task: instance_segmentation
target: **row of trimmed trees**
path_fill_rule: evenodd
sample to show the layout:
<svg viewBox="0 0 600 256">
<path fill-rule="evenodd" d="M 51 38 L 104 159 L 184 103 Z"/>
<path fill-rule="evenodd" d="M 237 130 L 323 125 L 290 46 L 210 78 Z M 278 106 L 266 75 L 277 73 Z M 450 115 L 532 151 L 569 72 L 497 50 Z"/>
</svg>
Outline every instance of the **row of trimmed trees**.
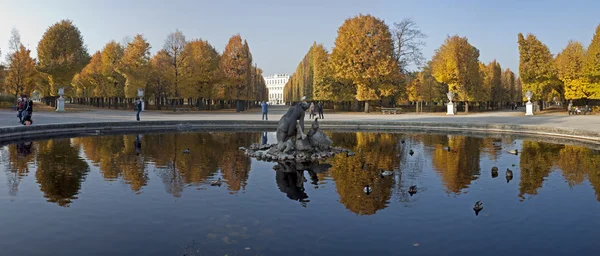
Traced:
<svg viewBox="0 0 600 256">
<path fill-rule="evenodd" d="M 218 108 L 224 108 L 227 104 L 234 105 L 238 111 L 243 110 L 259 101 L 267 100 L 268 93 L 261 69 L 254 64 L 251 52 L 247 42 L 239 35 L 232 36 L 221 54 L 209 42 L 199 39 L 187 40 L 180 30 L 169 34 L 162 49 L 153 56 L 150 53 L 151 46 L 140 33 L 123 44 L 111 40 L 101 50 L 89 55 L 80 32 L 70 20 L 63 20 L 48 28 L 38 45 L 38 60 L 31 58 L 28 50 L 20 42 L 18 32 L 14 29 L 10 43 L 12 51 L 9 55 L 2 82 L 2 91 L 16 95 L 21 94 L 30 94 L 34 90 L 39 91 L 42 97 L 55 96 L 59 87 L 64 87 L 66 95 L 78 103 L 114 107 L 125 106 L 137 97 L 137 89 L 143 89 L 145 98 L 150 104 L 159 106 L 168 105 L 192 104 L 204 109 L 211 109 L 213 104 Z"/>
<path fill-rule="evenodd" d="M 521 101 L 519 82 L 514 73 L 508 69 L 502 70 L 499 63 L 495 61 L 485 64 L 479 62 L 479 51 L 468 43 L 468 39 L 457 36 L 448 37 L 445 43 L 438 49 L 430 62 L 425 63 L 420 48 L 425 44 L 421 39 L 426 37 L 410 19 L 394 24 L 391 28 L 382 20 L 370 15 L 359 15 L 346 20 L 339 29 L 333 50 L 330 54 L 322 44 L 314 43 L 299 65 L 284 89 L 285 102 L 299 101 L 305 95 L 308 100 L 355 104 L 360 109 L 363 105 L 357 102 L 364 102 L 364 110 L 368 111 L 370 101 L 378 101 L 380 105 L 394 105 L 401 102 L 410 101 L 441 102 L 446 99 L 445 93 L 450 90 L 456 92 L 458 100 L 467 102 L 471 101 L 484 102 L 485 107 L 493 107 L 508 102 Z M 424 68 L 419 72 L 410 72 L 407 67 L 413 63 Z"/>
<path fill-rule="evenodd" d="M 420 39 L 425 37 L 411 20 L 406 20 L 389 27 L 381 19 L 368 15 L 360 15 L 347 19 L 339 29 L 333 50 L 329 53 L 323 45 L 314 43 L 284 88 L 285 102 L 295 102 L 306 96 L 308 100 L 332 102 L 336 104 L 353 103 L 360 109 L 358 102 L 363 102 L 367 112 L 369 102 L 378 101 L 382 105 L 392 105 L 402 102 L 445 102 L 448 90 L 454 92 L 456 101 L 463 102 L 467 112 L 470 103 L 478 105 L 480 109 L 490 109 L 524 101 L 524 91 L 531 90 L 534 94 L 534 99 L 549 102 L 561 99 L 600 99 L 600 25 L 587 49 L 579 42 L 571 41 L 563 51 L 556 56 L 531 33 L 526 37 L 519 33 L 518 40 L 520 57 L 519 76 L 509 69 L 505 69 L 495 60 L 485 64 L 479 61 L 479 50 L 468 42 L 467 37 L 449 36 L 435 52 L 431 60 L 424 63 L 420 50 L 424 43 Z M 419 72 L 407 72 L 409 63 L 422 67 Z"/>
<path fill-rule="evenodd" d="M 400 91 L 402 80 L 400 61 L 395 51 L 394 41 L 388 26 L 382 20 L 370 15 L 361 15 L 347 19 L 338 30 L 338 36 L 335 41 L 335 46 L 330 54 L 321 44 L 313 44 L 308 53 L 304 58 L 284 88 L 284 98 L 287 103 L 297 101 L 306 96 L 308 100 L 317 100 L 339 102 L 361 101 L 365 103 L 365 111 L 369 111 L 369 101 L 380 100 L 387 97 L 394 98 Z"/>
<path fill-rule="evenodd" d="M 575 41 L 569 41 L 568 45 L 559 53 L 555 57 L 550 51 L 548 47 L 544 44 L 533 34 L 528 34 L 526 37 L 519 33 L 518 38 L 520 57 L 520 64 L 519 69 L 523 84 L 523 89 L 534 91 L 534 99 L 546 101 L 551 101 L 556 97 L 569 100 L 579 100 L 600 99 L 600 25 L 598 25 L 591 42 L 586 48 L 581 42 Z"/>
</svg>

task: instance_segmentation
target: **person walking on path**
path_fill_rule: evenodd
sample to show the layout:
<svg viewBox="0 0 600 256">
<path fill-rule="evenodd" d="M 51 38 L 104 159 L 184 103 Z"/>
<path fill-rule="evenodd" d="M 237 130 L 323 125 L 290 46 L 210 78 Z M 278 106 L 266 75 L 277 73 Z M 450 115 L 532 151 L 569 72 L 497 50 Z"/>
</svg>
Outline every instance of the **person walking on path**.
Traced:
<svg viewBox="0 0 600 256">
<path fill-rule="evenodd" d="M 323 102 L 319 102 L 317 106 L 319 117 L 320 119 L 324 119 L 323 110 Z"/>
<path fill-rule="evenodd" d="M 262 120 L 268 120 L 268 105 L 265 100 L 261 103 L 262 115 Z"/>
<path fill-rule="evenodd" d="M 316 116 L 315 113 L 315 106 L 314 102 L 312 102 L 309 107 L 309 119 L 311 119 Z"/>
<path fill-rule="evenodd" d="M 137 99 L 136 102 L 136 111 L 137 109 L 136 120 L 139 121 L 140 121 L 140 113 L 142 109 L 142 101 L 139 99 Z"/>
<path fill-rule="evenodd" d="M 573 108 L 572 100 L 571 102 L 570 100 L 567 108 L 569 116 L 570 115 L 571 115 Z"/>
</svg>

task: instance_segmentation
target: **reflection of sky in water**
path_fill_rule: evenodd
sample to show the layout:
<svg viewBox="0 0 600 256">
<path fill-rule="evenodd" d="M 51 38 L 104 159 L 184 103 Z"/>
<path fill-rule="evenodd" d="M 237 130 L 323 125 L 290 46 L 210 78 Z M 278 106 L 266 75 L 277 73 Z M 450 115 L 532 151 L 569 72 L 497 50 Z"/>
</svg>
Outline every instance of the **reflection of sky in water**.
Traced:
<svg viewBox="0 0 600 256">
<path fill-rule="evenodd" d="M 273 171 L 274 164 L 250 160 L 239 151 L 239 147 L 262 142 L 262 133 L 181 133 L 177 134 L 146 134 L 141 139 L 141 148 L 136 151 L 136 136 L 99 136 L 15 144 L 0 148 L 0 227 L 0 248 L 9 255 L 46 255 L 49 251 L 61 255 L 265 255 L 420 254 L 470 255 L 483 252 L 487 255 L 502 255 L 534 251 L 540 255 L 577 252 L 583 256 L 599 253 L 593 242 L 600 227 L 596 220 L 600 210 L 600 155 L 594 150 L 576 146 L 517 140 L 506 137 L 478 138 L 453 135 L 417 134 L 329 133 L 336 145 L 347 147 L 358 153 L 353 157 L 338 156 L 326 162 L 332 166 L 327 172 L 292 171 L 285 173 Z M 478 200 L 484 201 L 484 210 L 476 217 L 471 207 Z M 222 187 L 210 186 L 210 182 L 220 177 L 224 182 Z M 395 175 L 382 178 L 379 170 L 393 170 Z M 515 172 L 508 184 L 505 175 L 507 167 Z M 368 184 L 374 189 L 370 195 L 364 195 L 363 187 Z M 419 192 L 411 196 L 406 190 L 414 184 Z M 275 143 L 274 133 L 267 133 L 268 143 Z M 491 175 L 492 165 L 499 169 L 497 178 Z M 519 149 L 520 155 L 507 154 L 508 149 Z M 411 149 L 416 153 L 411 156 L 407 153 Z M 182 153 L 188 147 L 191 154 Z"/>
</svg>

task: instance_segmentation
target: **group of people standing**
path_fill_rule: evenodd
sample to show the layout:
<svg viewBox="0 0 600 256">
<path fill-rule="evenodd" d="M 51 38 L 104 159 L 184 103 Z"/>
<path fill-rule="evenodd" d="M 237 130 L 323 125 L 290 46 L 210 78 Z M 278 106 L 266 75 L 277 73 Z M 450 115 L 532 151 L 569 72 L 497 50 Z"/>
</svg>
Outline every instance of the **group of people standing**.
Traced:
<svg viewBox="0 0 600 256">
<path fill-rule="evenodd" d="M 317 113 L 318 114 L 318 118 L 323 119 L 324 119 L 323 111 L 324 105 L 323 107 L 323 102 L 319 102 L 316 104 L 312 102 L 309 107 L 308 112 L 309 110 L 309 118 L 311 119 L 317 117 Z M 268 112 L 269 104 L 265 101 L 264 101 L 260 104 L 262 111 L 262 120 L 268 120 Z"/>
<path fill-rule="evenodd" d="M 324 119 L 323 110 L 323 104 L 324 103 L 320 102 L 316 104 L 313 102 L 312 102 L 309 107 L 309 118 L 311 119 L 315 117 L 316 117 L 316 113 L 318 113 L 318 118 L 323 119 Z"/>
<path fill-rule="evenodd" d="M 17 118 L 19 119 L 19 123 L 20 123 L 27 126 L 31 125 L 33 123 L 32 119 L 33 107 L 33 101 L 23 94 L 22 96 L 17 99 Z"/>
</svg>

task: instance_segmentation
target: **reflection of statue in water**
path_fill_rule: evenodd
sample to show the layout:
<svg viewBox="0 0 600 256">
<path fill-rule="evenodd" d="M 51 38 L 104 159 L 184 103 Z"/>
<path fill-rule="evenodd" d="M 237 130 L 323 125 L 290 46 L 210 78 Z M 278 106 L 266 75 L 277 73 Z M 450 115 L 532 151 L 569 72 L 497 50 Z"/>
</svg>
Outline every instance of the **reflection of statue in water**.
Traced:
<svg viewBox="0 0 600 256">
<path fill-rule="evenodd" d="M 288 111 L 280 120 L 278 125 L 276 134 L 277 138 L 277 144 L 253 144 L 247 149 L 241 146 L 240 150 L 244 150 L 247 156 L 251 156 L 260 160 L 273 161 L 283 161 L 294 160 L 297 162 L 308 162 L 331 157 L 339 153 L 351 153 L 349 150 L 341 148 L 333 148 L 331 139 L 319 130 L 318 118 L 312 122 L 310 129 L 306 134 L 304 128 L 304 120 L 305 112 L 309 106 L 303 97 L 303 101 L 292 107 Z"/>
<path fill-rule="evenodd" d="M 332 166 L 328 164 L 321 164 L 315 161 L 316 162 L 306 162 L 302 163 L 292 162 L 277 162 L 279 163 L 272 168 L 276 170 L 276 181 L 280 191 L 286 194 L 289 199 L 300 202 L 304 208 L 309 201 L 307 200 L 308 196 L 305 192 L 304 184 L 307 180 L 304 176 L 304 171 L 308 171 L 311 178 L 311 184 L 318 185 L 318 178 L 316 174 L 327 171 Z"/>
</svg>

